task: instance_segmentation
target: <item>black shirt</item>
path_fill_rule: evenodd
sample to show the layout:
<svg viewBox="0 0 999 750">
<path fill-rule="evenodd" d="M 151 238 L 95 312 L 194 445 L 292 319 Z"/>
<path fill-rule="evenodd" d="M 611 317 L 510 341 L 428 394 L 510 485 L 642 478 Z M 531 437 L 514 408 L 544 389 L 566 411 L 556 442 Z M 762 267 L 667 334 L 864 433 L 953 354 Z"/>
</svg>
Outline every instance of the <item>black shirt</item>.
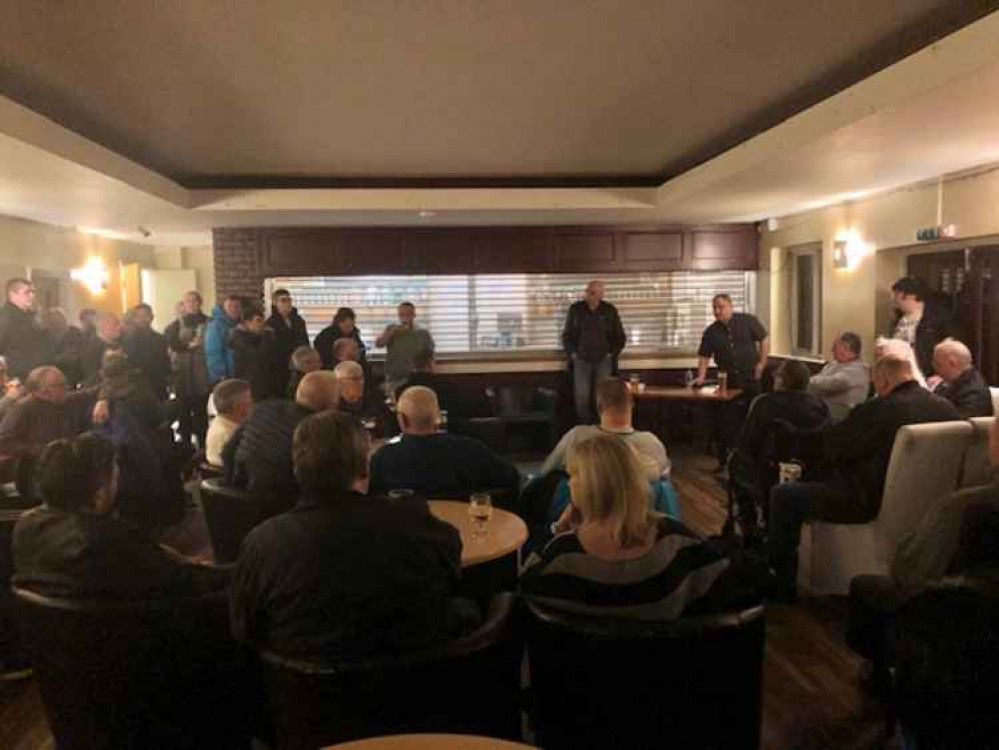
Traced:
<svg viewBox="0 0 999 750">
<path fill-rule="evenodd" d="M 304 496 L 292 511 L 272 518 L 252 531 L 244 543 L 231 588 L 231 620 L 235 638 L 288 656 L 317 661 L 336 661 L 428 648 L 447 639 L 450 599 L 460 575 L 461 540 L 455 528 L 433 517 L 424 501 L 412 499 L 399 503 L 346 490 L 326 496 Z"/>
<path fill-rule="evenodd" d="M 729 378 L 728 385 L 732 387 L 745 387 L 750 381 L 755 380 L 752 369 L 759 363 L 759 352 L 756 344 L 765 340 L 768 336 L 767 330 L 754 315 L 746 313 L 734 313 L 727 324 L 717 320 L 705 329 L 698 352 L 699 357 L 713 357 L 719 369 L 727 373 Z"/>
</svg>

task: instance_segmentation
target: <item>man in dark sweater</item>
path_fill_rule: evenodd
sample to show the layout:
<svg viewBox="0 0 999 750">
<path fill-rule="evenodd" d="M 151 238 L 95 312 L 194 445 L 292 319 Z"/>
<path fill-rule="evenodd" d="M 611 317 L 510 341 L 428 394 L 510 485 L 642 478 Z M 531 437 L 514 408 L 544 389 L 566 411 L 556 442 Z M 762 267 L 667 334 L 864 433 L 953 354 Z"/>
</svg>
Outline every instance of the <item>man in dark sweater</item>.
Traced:
<svg viewBox="0 0 999 750">
<path fill-rule="evenodd" d="M 35 315 L 35 288 L 29 280 L 22 278 L 12 278 L 6 282 L 6 302 L 0 312 L 0 354 L 6 359 L 8 376 L 23 379 L 35 368 L 44 364 L 51 364 L 51 345 Z"/>
<path fill-rule="evenodd" d="M 245 540 L 230 591 L 232 629 L 236 639 L 292 657 L 328 663 L 424 649 L 447 640 L 452 594 L 459 579 L 461 542 L 456 529 L 432 516 L 426 503 L 415 499 L 401 503 L 364 495 L 368 481 L 368 441 L 357 421 L 347 415 L 327 411 L 306 418 L 294 434 L 294 472 L 303 493 L 295 508 L 260 525 Z"/>
<path fill-rule="evenodd" d="M 802 524 L 810 519 L 836 523 L 867 523 L 879 515 L 886 475 L 897 431 L 904 425 L 960 419 L 952 403 L 923 389 L 915 379 L 911 362 L 886 355 L 875 364 L 871 377 L 878 397 L 856 407 L 845 420 L 826 434 L 826 457 L 835 468 L 833 477 L 827 482 L 791 482 L 776 485 L 771 492 L 767 547 L 768 556 L 786 592 L 793 592 L 797 574 L 797 550 Z"/>
<path fill-rule="evenodd" d="M 598 383 L 615 372 L 617 359 L 626 344 L 626 336 L 617 309 L 611 304 L 604 301 L 605 285 L 601 280 L 593 280 L 587 285 L 583 299 L 572 304 L 569 308 L 562 336 L 563 347 L 569 359 L 573 374 L 574 399 L 578 421 L 584 425 L 596 422 L 595 400 L 595 388 Z"/>
<path fill-rule="evenodd" d="M 427 498 L 466 497 L 479 490 L 494 489 L 515 497 L 519 488 L 520 478 L 516 467 L 503 460 L 477 440 L 438 431 L 440 413 L 435 393 L 423 386 L 412 386 L 402 394 L 397 407 L 400 427 L 403 433 L 400 440 L 389 442 L 374 455 L 371 464 L 371 485 L 373 494 L 395 489 L 410 489 Z"/>
<path fill-rule="evenodd" d="M 152 329 L 154 314 L 150 305 L 142 303 L 132 308 L 131 317 L 134 325 L 124 338 L 123 345 L 129 364 L 139 372 L 155 398 L 162 402 L 168 398 L 168 384 L 172 368 L 166 340 L 163 335 Z"/>
<path fill-rule="evenodd" d="M 953 403 L 961 417 L 965 418 L 993 416 L 994 407 L 989 387 L 982 375 L 973 365 L 971 352 L 966 345 L 956 340 L 948 339 L 935 346 L 933 357 L 934 370 L 943 381 L 934 392 Z"/>
<path fill-rule="evenodd" d="M 305 321 L 293 305 L 290 293 L 285 289 L 276 289 L 272 295 L 272 313 L 266 323 L 274 332 L 274 346 L 269 350 L 272 358 L 270 365 L 274 370 L 278 396 L 286 393 L 291 375 L 291 356 L 298 346 L 309 346 L 309 340 Z"/>
</svg>

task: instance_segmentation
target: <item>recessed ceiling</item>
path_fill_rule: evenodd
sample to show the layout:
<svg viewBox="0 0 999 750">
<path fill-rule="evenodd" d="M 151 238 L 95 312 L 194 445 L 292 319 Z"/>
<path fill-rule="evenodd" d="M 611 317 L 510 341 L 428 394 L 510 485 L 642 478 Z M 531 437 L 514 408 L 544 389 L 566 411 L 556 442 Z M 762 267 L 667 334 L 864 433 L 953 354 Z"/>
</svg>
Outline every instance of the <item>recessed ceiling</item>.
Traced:
<svg viewBox="0 0 999 750">
<path fill-rule="evenodd" d="M 189 187 L 292 185 L 405 185 L 414 179 L 443 179 L 454 185 L 571 183 L 656 185 L 744 141 L 999 7 L 999 0 L 788 0 L 651 2 L 552 0 L 513 0 L 488 2 L 299 0 L 293 3 L 185 0 L 162 3 L 31 1 L 7 3 L 0 22 L 0 93 L 75 132 Z"/>
</svg>

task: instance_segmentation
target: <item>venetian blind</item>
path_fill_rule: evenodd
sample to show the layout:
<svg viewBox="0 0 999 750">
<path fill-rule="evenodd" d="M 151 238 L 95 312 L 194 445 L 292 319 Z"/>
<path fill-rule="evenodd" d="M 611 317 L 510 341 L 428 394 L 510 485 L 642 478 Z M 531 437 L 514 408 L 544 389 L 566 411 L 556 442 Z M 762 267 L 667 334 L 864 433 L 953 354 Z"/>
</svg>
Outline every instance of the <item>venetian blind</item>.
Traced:
<svg viewBox="0 0 999 750">
<path fill-rule="evenodd" d="M 355 310 L 357 326 L 369 348 L 386 325 L 397 322 L 396 305 L 407 300 L 416 304 L 416 324 L 429 329 L 435 340 L 438 354 L 458 354 L 519 351 L 549 352 L 561 349 L 561 332 L 569 305 L 580 298 L 592 274 L 495 274 L 491 275 L 413 276 L 290 277 L 268 279 L 268 291 L 281 287 L 288 288 L 301 315 L 305 318 L 311 338 L 329 324 L 338 307 L 345 306 Z M 716 293 L 729 293 L 737 310 L 747 310 L 752 273 L 740 271 L 704 272 L 682 272 L 605 274 L 606 300 L 618 307 L 628 339 L 627 351 L 686 353 L 696 350 L 705 327 L 712 321 L 711 300 Z"/>
</svg>

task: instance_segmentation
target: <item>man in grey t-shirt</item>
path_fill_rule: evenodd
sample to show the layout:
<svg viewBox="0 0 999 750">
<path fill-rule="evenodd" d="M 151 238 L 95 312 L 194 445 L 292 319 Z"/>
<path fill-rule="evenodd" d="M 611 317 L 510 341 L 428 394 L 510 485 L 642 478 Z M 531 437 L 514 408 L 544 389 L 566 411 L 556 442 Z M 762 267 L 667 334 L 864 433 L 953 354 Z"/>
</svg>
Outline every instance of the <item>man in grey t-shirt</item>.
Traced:
<svg viewBox="0 0 999 750">
<path fill-rule="evenodd" d="M 391 396 L 399 386 L 406 382 L 411 372 L 414 358 L 422 351 L 433 352 L 435 346 L 433 338 L 428 331 L 415 325 L 415 307 L 411 302 L 405 301 L 398 306 L 398 315 L 399 323 L 387 326 L 375 343 L 376 347 L 388 347 L 384 368 L 385 376 L 385 392 Z"/>
<path fill-rule="evenodd" d="M 854 407 L 864 402 L 868 398 L 870 386 L 870 369 L 860 358 L 861 350 L 861 339 L 856 333 L 844 332 L 834 340 L 832 347 L 833 361 L 826 364 L 820 372 L 811 378 L 808 388 L 809 392 L 821 397 L 829 408 L 834 421 L 838 422 L 845 418 Z"/>
</svg>

